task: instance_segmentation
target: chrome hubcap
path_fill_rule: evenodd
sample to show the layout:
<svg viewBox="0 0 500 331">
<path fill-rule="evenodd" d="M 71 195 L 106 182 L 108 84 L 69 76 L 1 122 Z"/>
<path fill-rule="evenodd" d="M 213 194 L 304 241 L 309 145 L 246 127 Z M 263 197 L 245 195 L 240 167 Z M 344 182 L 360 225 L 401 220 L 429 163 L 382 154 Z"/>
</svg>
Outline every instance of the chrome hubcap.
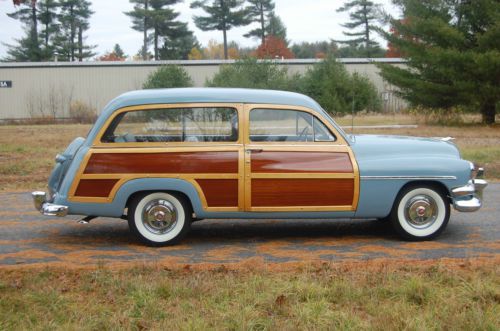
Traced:
<svg viewBox="0 0 500 331">
<path fill-rule="evenodd" d="M 177 222 L 177 210 L 174 205 L 170 202 L 166 200 L 162 199 L 157 199 L 151 201 L 145 205 L 142 211 L 142 220 L 143 224 L 147 230 L 155 234 L 163 234 L 167 233 L 172 230 L 175 226 Z"/>
<path fill-rule="evenodd" d="M 405 206 L 405 210 L 406 218 L 409 224 L 414 227 L 420 229 L 426 228 L 430 226 L 435 222 L 437 218 L 438 210 L 437 205 L 435 201 L 432 197 L 425 195 L 418 195 L 408 200 Z"/>
</svg>

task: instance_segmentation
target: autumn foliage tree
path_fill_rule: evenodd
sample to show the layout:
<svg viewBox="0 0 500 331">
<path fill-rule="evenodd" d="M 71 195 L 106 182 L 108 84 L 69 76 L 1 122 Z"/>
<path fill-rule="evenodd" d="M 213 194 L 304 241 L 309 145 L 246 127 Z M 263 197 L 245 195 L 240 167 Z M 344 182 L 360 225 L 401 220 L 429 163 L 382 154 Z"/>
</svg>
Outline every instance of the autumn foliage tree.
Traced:
<svg viewBox="0 0 500 331">
<path fill-rule="evenodd" d="M 294 58 L 294 54 L 286 45 L 285 41 L 275 36 L 270 35 L 266 37 L 264 43 L 259 46 L 256 51 L 256 56 L 261 59 L 270 58 L 290 59 Z"/>
</svg>

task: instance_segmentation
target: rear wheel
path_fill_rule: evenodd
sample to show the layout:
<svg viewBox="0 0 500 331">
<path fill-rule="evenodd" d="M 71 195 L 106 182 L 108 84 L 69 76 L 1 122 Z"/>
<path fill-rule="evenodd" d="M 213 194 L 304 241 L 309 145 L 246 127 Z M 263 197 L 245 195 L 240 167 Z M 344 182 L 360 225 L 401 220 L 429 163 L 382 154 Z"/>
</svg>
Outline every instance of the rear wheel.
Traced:
<svg viewBox="0 0 500 331">
<path fill-rule="evenodd" d="M 450 215 L 450 207 L 445 195 L 437 188 L 429 186 L 411 186 L 404 189 L 399 193 L 392 211 L 390 215 L 391 222 L 394 228 L 401 237 L 407 240 L 416 241 L 420 241 L 432 239 L 436 237 L 444 230 L 448 223 Z"/>
<path fill-rule="evenodd" d="M 130 204 L 128 214 L 128 221 L 130 230 L 143 242 L 151 246 L 161 246 L 176 244 L 189 230 L 191 222 L 191 208 L 189 204 L 183 196 L 172 193 L 159 192 L 138 195 L 133 198 Z"/>
</svg>

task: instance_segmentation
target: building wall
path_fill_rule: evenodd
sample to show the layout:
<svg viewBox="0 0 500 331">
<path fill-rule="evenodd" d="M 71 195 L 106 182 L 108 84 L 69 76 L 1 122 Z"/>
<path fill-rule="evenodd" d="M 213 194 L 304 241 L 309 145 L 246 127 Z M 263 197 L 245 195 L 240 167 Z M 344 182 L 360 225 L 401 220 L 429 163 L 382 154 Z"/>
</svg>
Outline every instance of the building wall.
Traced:
<svg viewBox="0 0 500 331">
<path fill-rule="evenodd" d="M 12 81 L 12 87 L 6 88 L 0 88 L 0 120 L 52 116 L 63 118 L 69 116 L 69 103 L 79 101 L 94 107 L 98 113 L 110 100 L 124 92 L 141 88 L 148 75 L 161 65 L 170 64 L 183 65 L 194 81 L 195 86 L 203 86 L 206 80 L 214 75 L 218 70 L 219 66 L 233 61 L 222 61 L 202 60 L 200 61 L 168 61 L 146 62 L 95 62 L 73 63 L 0 63 L 0 81 Z M 386 62 L 395 65 L 404 65 L 404 61 L 400 59 L 341 59 L 349 72 L 357 72 L 368 77 L 386 99 L 386 110 L 397 110 L 404 106 L 403 102 L 392 95 L 391 87 L 386 84 L 378 73 L 378 69 L 373 62 Z M 281 60 L 276 63 L 288 67 L 290 73 L 302 73 L 319 60 Z"/>
</svg>

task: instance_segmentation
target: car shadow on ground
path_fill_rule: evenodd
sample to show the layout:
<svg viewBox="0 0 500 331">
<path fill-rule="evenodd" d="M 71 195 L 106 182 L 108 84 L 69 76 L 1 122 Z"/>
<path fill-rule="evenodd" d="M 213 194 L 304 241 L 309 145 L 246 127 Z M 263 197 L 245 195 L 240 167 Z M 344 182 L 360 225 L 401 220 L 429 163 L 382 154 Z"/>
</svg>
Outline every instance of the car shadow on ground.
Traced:
<svg viewBox="0 0 500 331">
<path fill-rule="evenodd" d="M 288 220 L 204 220 L 193 223 L 191 230 L 182 242 L 183 244 L 194 245 L 201 243 L 213 245 L 238 242 L 245 242 L 249 240 L 257 240 L 265 242 L 271 242 L 275 240 L 298 240 L 325 239 L 332 240 L 349 238 L 353 239 L 357 238 L 394 241 L 399 239 L 392 229 L 390 223 L 377 220 Z M 97 219 L 88 225 L 76 225 L 67 227 L 63 226 L 54 231 L 50 231 L 48 240 L 68 245 L 75 244 L 97 244 L 107 246 L 122 246 L 138 244 L 136 238 L 129 232 L 128 225 L 125 221 L 121 221 L 105 219 Z"/>
</svg>

